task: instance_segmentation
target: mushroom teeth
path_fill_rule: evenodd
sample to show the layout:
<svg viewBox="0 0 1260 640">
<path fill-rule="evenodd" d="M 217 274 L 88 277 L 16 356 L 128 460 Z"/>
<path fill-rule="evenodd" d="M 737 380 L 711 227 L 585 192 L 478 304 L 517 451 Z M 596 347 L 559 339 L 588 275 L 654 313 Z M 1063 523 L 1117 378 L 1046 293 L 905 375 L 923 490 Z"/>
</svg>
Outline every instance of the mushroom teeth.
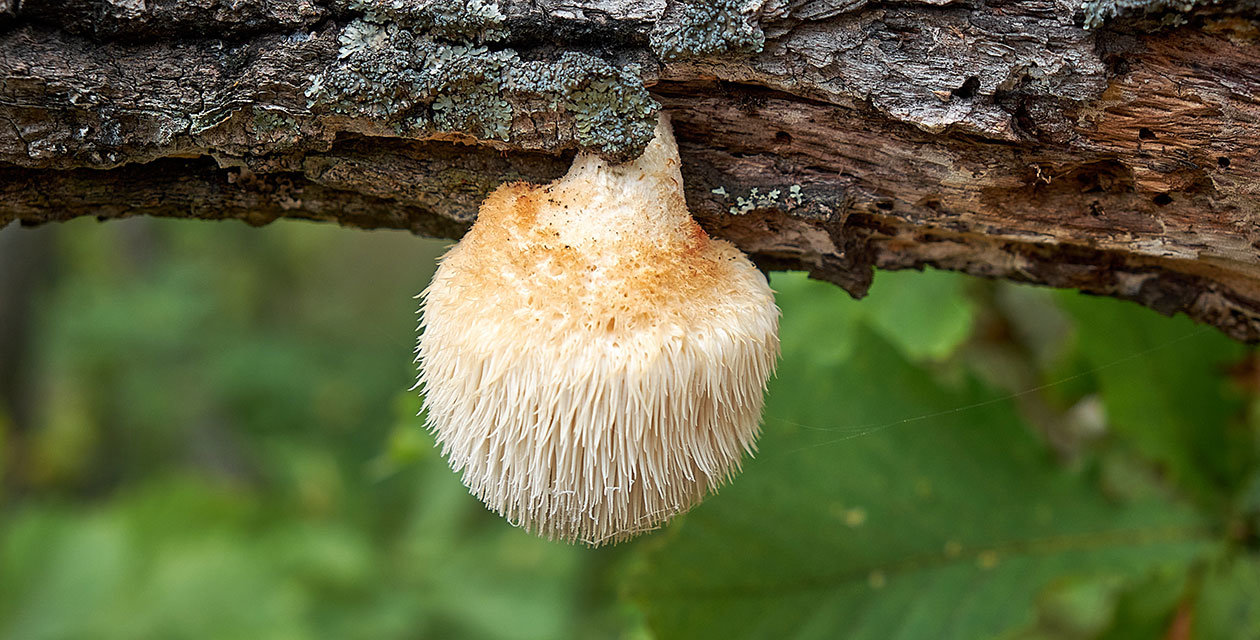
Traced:
<svg viewBox="0 0 1260 640">
<path fill-rule="evenodd" d="M 668 121 L 663 115 L 653 140 L 637 161 L 613 166 L 592 155 L 579 155 L 567 175 L 545 187 L 519 183 L 503 185 L 485 199 L 474 227 L 443 258 L 428 288 L 421 295 L 421 332 L 416 353 L 428 424 L 448 461 L 474 495 L 513 524 L 550 538 L 596 545 L 621 541 L 656 528 L 738 474 L 744 454 L 754 452 L 766 384 L 778 355 L 778 311 L 765 278 L 745 255 L 727 241 L 710 238 L 689 215 L 683 195 L 678 150 Z"/>
</svg>

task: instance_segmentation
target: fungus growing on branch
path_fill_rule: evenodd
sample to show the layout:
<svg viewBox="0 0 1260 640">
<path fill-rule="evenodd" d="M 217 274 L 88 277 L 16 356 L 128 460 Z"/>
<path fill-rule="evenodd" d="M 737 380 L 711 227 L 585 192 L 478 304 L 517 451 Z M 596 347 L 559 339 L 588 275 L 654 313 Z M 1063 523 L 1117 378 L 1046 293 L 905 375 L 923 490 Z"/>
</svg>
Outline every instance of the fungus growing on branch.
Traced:
<svg viewBox="0 0 1260 640">
<path fill-rule="evenodd" d="M 663 115 L 653 140 L 638 160 L 613 166 L 593 155 L 578 155 L 567 175 L 547 186 L 506 184 L 488 196 L 471 231 L 446 254 L 424 294 L 417 355 L 428 423 L 447 459 L 475 496 L 513 523 L 544 536 L 594 545 L 620 541 L 656 527 L 689 508 L 738 472 L 744 455 L 754 450 L 766 384 L 778 354 L 778 310 L 763 274 L 731 243 L 709 237 L 689 215 L 683 195 L 678 152 L 668 120 Z"/>
</svg>

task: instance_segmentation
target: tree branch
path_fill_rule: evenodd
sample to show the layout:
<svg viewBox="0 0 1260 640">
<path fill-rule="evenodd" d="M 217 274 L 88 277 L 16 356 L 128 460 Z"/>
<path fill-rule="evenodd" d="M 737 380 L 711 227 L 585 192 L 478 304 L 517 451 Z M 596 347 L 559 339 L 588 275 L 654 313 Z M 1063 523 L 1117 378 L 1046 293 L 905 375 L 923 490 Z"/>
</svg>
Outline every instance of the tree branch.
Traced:
<svg viewBox="0 0 1260 640">
<path fill-rule="evenodd" d="M 870 284 L 873 270 L 931 266 L 1130 299 L 1167 314 L 1183 312 L 1243 341 L 1260 342 L 1260 57 L 1255 2 L 1177 13 L 1159 3 L 965 2 L 945 0 L 884 4 L 855 0 L 758 0 L 694 3 L 659 0 L 581 0 L 422 2 L 396 9 L 367 0 L 283 3 L 274 0 L 122 3 L 93 0 L 0 2 L 0 223 L 36 224 L 84 215 L 239 218 L 255 225 L 290 216 L 458 238 L 486 193 L 505 180 L 547 181 L 561 174 L 575 151 L 593 151 L 614 159 L 632 158 L 648 142 L 658 104 L 670 110 L 681 145 L 689 204 L 706 230 L 733 241 L 769 268 L 803 268 L 860 296 Z"/>
</svg>

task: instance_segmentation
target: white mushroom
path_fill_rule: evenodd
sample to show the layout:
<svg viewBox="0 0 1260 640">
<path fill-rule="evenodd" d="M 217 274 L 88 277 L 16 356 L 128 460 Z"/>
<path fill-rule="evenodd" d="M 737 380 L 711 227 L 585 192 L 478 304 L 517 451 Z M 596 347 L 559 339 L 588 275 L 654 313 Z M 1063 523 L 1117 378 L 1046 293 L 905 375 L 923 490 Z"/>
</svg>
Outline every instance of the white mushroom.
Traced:
<svg viewBox="0 0 1260 640">
<path fill-rule="evenodd" d="M 655 527 L 691 507 L 738 472 L 744 454 L 754 451 L 766 383 L 778 356 L 778 309 L 764 277 L 733 244 L 709 237 L 690 216 L 683 195 L 678 151 L 668 120 L 662 116 L 655 137 L 639 160 L 614 166 L 593 155 L 579 155 L 567 175 L 545 187 L 519 183 L 501 186 L 487 198 L 471 231 L 446 254 L 424 294 L 417 357 L 429 428 L 471 492 L 514 524 L 544 536 L 594 545 L 620 541 Z"/>
</svg>

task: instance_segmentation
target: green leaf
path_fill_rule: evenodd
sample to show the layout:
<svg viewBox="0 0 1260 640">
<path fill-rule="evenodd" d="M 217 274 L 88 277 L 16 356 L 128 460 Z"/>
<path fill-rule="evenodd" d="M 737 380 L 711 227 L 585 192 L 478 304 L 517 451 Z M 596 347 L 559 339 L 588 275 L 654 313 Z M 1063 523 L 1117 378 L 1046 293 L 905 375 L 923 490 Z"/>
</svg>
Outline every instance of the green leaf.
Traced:
<svg viewBox="0 0 1260 640">
<path fill-rule="evenodd" d="M 1222 560 L 1218 565 L 1210 569 L 1204 580 L 1194 612 L 1194 638 L 1201 640 L 1227 640 L 1260 638 L 1260 556 L 1254 553 Z"/>
<path fill-rule="evenodd" d="M 1230 390 L 1222 374 L 1227 366 L 1241 358 L 1247 349 L 1210 328 L 1198 327 L 1185 318 L 1166 318 L 1131 303 L 1062 293 L 1063 306 L 1077 319 L 1080 355 L 1095 369 L 1110 428 L 1147 458 L 1164 467 L 1174 482 L 1208 503 L 1216 503 L 1236 490 L 1249 465 L 1254 463 L 1254 448 L 1242 420 L 1243 398 Z"/>
<path fill-rule="evenodd" d="M 1090 476 L 1062 469 L 1015 415 L 1009 402 L 988 402 L 1000 394 L 980 388 L 946 389 L 873 332 L 860 328 L 848 339 L 850 356 L 839 362 L 825 345 L 834 335 L 796 332 L 804 309 L 835 305 L 821 290 L 804 299 L 785 298 L 784 357 L 771 391 L 761 452 L 738 480 L 651 542 L 630 590 L 658 638 L 921 638 L 974 640 L 1026 628 L 1036 621 L 1036 600 L 1050 585 L 1067 580 L 1109 580 L 1120 585 L 1159 567 L 1182 568 L 1209 543 L 1204 521 L 1190 508 L 1155 498 L 1118 504 L 1105 497 Z"/>
<path fill-rule="evenodd" d="M 1145 640 L 1151 638 L 1171 637 L 1169 630 L 1172 625 L 1179 605 L 1186 592 L 1187 576 L 1185 572 L 1164 570 L 1155 572 L 1119 595 L 1109 629 L 1097 640 Z"/>
<path fill-rule="evenodd" d="M 929 270 L 924 272 L 904 271 L 879 272 L 868 297 L 857 301 L 839 291 L 834 285 L 808 279 L 803 272 L 774 273 L 772 284 L 780 300 L 790 300 L 807 312 L 783 314 L 781 330 L 786 333 L 789 329 L 802 335 L 826 336 L 814 345 L 821 351 L 814 356 L 835 361 L 847 357 L 852 349 L 856 323 L 864 322 L 899 349 L 904 356 L 914 360 L 941 360 L 950 354 L 970 336 L 976 312 L 974 304 L 963 293 L 968 279 L 956 273 Z"/>
<path fill-rule="evenodd" d="M 859 302 L 844 294 L 838 294 L 835 285 L 809 279 L 803 272 L 774 273 L 770 283 L 776 294 L 776 300 L 782 309 L 785 300 L 809 305 L 809 313 L 784 313 L 780 319 L 780 335 L 804 335 L 827 336 L 828 340 L 820 340 L 811 355 L 816 361 L 825 365 L 839 365 L 849 358 L 855 345 L 856 328 L 862 314 Z"/>
<path fill-rule="evenodd" d="M 913 360 L 939 360 L 948 356 L 969 337 L 974 323 L 976 312 L 974 303 L 964 293 L 969 278 L 960 274 L 929 269 L 924 271 L 881 271 L 877 273 L 869 297 L 860 301 L 861 311 L 871 327 Z"/>
<path fill-rule="evenodd" d="M 1118 589 L 1122 581 L 1115 576 L 1074 576 L 1065 579 L 1053 581 L 1038 597 L 1038 620 L 1036 626 L 1010 636 L 1012 640 L 1072 640 L 1096 637 L 1114 616 Z"/>
<path fill-rule="evenodd" d="M 90 637 L 88 630 L 99 620 L 101 611 L 108 610 L 125 590 L 124 569 L 136 561 L 134 550 L 129 547 L 118 519 L 110 516 L 89 516 L 73 522 L 34 511 L 24 513 L 0 535 L 0 556 L 4 566 L 0 568 L 0 596 L 0 638 L 31 640 Z"/>
</svg>

